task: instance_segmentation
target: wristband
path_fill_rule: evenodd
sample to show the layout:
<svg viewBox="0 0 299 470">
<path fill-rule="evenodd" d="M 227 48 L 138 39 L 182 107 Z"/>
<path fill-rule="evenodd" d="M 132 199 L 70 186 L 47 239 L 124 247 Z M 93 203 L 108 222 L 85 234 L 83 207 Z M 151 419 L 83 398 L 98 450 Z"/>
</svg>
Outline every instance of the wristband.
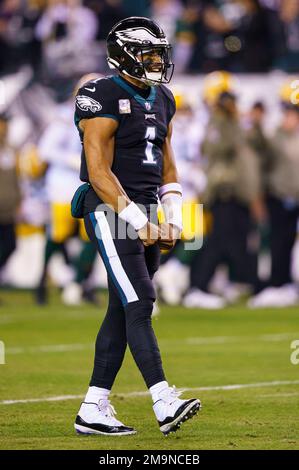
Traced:
<svg viewBox="0 0 299 470">
<path fill-rule="evenodd" d="M 178 227 L 181 232 L 183 227 L 182 218 L 182 204 L 183 200 L 181 195 L 172 193 L 167 193 L 162 197 L 161 201 L 166 223 L 172 224 L 177 227 Z"/>
<path fill-rule="evenodd" d="M 182 194 L 182 188 L 180 184 L 178 183 L 169 183 L 160 187 L 158 194 L 160 201 L 162 199 L 163 195 L 169 192 L 178 192 Z"/>
<path fill-rule="evenodd" d="M 132 225 L 137 232 L 139 230 L 147 224 L 148 220 L 147 216 L 144 214 L 134 202 L 130 202 L 130 204 L 123 209 L 118 215 L 121 219 Z"/>
</svg>

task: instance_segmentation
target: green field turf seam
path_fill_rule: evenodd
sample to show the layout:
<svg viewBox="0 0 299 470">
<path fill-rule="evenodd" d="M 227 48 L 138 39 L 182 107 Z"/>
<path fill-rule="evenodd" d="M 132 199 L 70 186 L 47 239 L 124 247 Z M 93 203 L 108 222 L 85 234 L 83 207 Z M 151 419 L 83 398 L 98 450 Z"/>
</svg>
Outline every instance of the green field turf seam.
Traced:
<svg viewBox="0 0 299 470">
<path fill-rule="evenodd" d="M 253 337 L 247 336 L 225 336 L 203 337 L 193 337 L 181 338 L 180 340 L 174 339 L 166 339 L 164 338 L 160 339 L 160 343 L 170 343 L 178 341 L 181 343 L 186 343 L 190 345 L 201 345 L 220 344 L 242 342 L 246 340 L 250 341 L 251 340 L 265 342 L 278 342 L 288 340 L 299 337 L 299 332 L 295 333 L 265 334 Z M 6 354 L 14 355 L 28 353 L 34 353 L 38 352 L 43 353 L 47 353 L 68 352 L 94 349 L 94 343 L 71 343 L 69 344 L 57 344 L 47 345 L 25 346 L 6 347 Z"/>
</svg>

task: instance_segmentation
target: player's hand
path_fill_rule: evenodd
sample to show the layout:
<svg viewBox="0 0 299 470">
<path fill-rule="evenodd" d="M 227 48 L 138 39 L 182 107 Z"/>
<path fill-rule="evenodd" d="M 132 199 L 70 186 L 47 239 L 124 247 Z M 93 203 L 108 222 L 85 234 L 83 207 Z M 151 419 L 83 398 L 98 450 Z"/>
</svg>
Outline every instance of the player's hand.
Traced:
<svg viewBox="0 0 299 470">
<path fill-rule="evenodd" d="M 178 227 L 168 223 L 163 223 L 159 225 L 160 231 L 160 235 L 159 240 L 158 242 L 161 249 L 169 250 L 173 248 L 174 247 L 177 240 L 181 238 L 181 232 Z"/>
<path fill-rule="evenodd" d="M 160 236 L 160 228 L 156 225 L 152 223 L 148 222 L 147 223 L 147 224 L 139 230 L 138 231 L 138 235 L 141 240 L 145 246 L 149 246 L 152 245 L 157 242 Z"/>
</svg>

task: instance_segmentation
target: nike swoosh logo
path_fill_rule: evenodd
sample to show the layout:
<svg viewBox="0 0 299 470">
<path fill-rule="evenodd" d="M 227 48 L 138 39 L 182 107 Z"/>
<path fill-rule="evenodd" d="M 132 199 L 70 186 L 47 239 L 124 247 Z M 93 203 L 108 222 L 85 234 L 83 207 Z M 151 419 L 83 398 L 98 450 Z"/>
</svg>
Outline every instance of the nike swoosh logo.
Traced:
<svg viewBox="0 0 299 470">
<path fill-rule="evenodd" d="M 93 88 L 86 88 L 86 90 L 88 90 L 92 92 L 95 92 L 96 88 L 95 87 Z"/>
</svg>

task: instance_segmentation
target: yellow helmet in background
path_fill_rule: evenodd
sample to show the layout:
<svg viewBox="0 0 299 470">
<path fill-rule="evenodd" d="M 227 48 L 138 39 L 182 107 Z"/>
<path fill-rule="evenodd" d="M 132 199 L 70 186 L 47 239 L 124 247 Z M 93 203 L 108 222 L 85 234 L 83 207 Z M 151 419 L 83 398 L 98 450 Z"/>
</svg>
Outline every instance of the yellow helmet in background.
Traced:
<svg viewBox="0 0 299 470">
<path fill-rule="evenodd" d="M 18 164 L 18 171 L 21 177 L 32 179 L 37 179 L 41 178 L 44 174 L 47 168 L 47 164 L 41 160 L 39 156 L 37 147 L 33 144 L 29 143 L 24 147 L 19 155 Z"/>
<path fill-rule="evenodd" d="M 176 85 L 175 86 L 170 88 L 172 92 L 175 101 L 176 109 L 177 111 L 181 111 L 192 110 L 192 107 L 190 101 L 187 96 L 184 89 L 180 86 Z"/>
<path fill-rule="evenodd" d="M 291 106 L 299 106 L 299 77 L 296 77 L 292 76 L 294 77 L 290 77 L 285 81 L 284 81 L 280 88 L 279 93 L 280 100 L 283 104 Z"/>
<path fill-rule="evenodd" d="M 183 108 L 185 103 L 185 99 L 183 94 L 177 93 L 173 95 L 175 96 L 174 97 L 176 105 L 176 109 L 178 110 Z"/>
<path fill-rule="evenodd" d="M 234 77 L 229 72 L 223 71 L 216 71 L 209 74 L 204 78 L 202 95 L 204 100 L 208 106 L 214 106 L 218 99 L 221 94 L 226 92 L 231 93 L 235 91 L 236 85 L 236 81 Z"/>
<path fill-rule="evenodd" d="M 176 105 L 176 109 L 179 110 L 186 108 L 184 107 L 189 107 L 189 103 L 186 97 L 186 95 L 182 87 L 180 86 L 174 85 L 176 86 L 170 87 L 170 88 L 173 94 L 175 101 Z"/>
</svg>

